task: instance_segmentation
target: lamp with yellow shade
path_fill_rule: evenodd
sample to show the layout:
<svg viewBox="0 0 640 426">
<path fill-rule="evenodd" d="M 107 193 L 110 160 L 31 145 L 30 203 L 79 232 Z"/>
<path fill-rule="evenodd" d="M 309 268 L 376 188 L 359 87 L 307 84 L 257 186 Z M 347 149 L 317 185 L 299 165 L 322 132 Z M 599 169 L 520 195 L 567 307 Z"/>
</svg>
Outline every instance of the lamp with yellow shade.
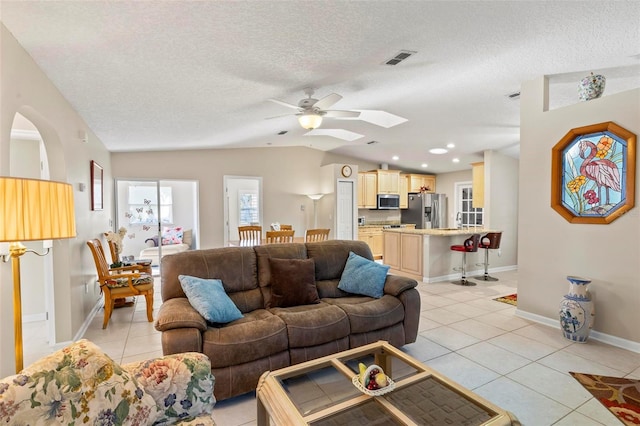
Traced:
<svg viewBox="0 0 640 426">
<path fill-rule="evenodd" d="M 71 238 L 76 236 L 74 213 L 73 188 L 70 184 L 58 182 L 32 179 L 5 177 L 0 177 L 0 194 L 2 194 L 2 203 L 0 207 L 0 242 L 9 242 L 9 254 L 0 255 L 3 262 L 12 261 L 14 324 L 16 372 L 22 371 L 23 365 L 22 318 L 20 283 L 20 257 L 28 251 L 44 257 L 50 249 L 41 254 L 26 248 L 21 242 L 26 241 L 49 240 Z"/>
</svg>

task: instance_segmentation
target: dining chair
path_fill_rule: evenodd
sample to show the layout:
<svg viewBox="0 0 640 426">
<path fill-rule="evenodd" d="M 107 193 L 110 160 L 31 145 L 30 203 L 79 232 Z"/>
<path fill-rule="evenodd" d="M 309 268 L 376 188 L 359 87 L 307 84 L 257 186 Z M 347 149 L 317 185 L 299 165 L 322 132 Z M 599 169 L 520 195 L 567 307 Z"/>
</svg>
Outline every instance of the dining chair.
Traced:
<svg viewBox="0 0 640 426">
<path fill-rule="evenodd" d="M 309 242 L 322 241 L 328 240 L 330 229 L 308 229 L 305 234 L 305 242 Z"/>
<path fill-rule="evenodd" d="M 98 276 L 98 281 L 105 300 L 104 305 L 104 310 L 103 329 L 106 328 L 112 314 L 116 299 L 120 299 L 133 296 L 145 296 L 147 316 L 149 322 L 153 322 L 153 317 L 152 313 L 153 307 L 154 281 L 152 276 L 146 273 L 139 272 L 140 265 L 125 266 L 114 268 L 110 268 L 107 262 L 104 250 L 99 239 L 94 239 L 87 241 L 95 263 Z"/>
<path fill-rule="evenodd" d="M 247 226 L 238 226 L 239 240 L 249 240 L 260 241 L 262 237 L 262 227 L 258 225 L 251 225 Z"/>
<path fill-rule="evenodd" d="M 280 231 L 267 231 L 265 240 L 267 244 L 284 243 L 292 243 L 293 241 L 295 230 L 282 230 Z"/>
</svg>

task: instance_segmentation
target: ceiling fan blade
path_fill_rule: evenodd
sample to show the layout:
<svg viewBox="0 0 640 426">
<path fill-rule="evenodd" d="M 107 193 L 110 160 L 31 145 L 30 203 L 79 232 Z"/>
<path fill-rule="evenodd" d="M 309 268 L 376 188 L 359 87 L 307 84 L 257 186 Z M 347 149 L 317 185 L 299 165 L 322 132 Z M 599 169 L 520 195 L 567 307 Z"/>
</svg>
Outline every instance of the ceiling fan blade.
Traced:
<svg viewBox="0 0 640 426">
<path fill-rule="evenodd" d="M 360 116 L 360 112 L 356 111 L 336 110 L 327 110 L 324 115 L 325 117 L 336 118 L 357 118 Z"/>
<path fill-rule="evenodd" d="M 304 134 L 304 136 L 328 136 L 340 139 L 347 141 L 353 141 L 364 137 L 364 135 L 353 132 L 343 129 L 314 129 Z"/>
<path fill-rule="evenodd" d="M 314 104 L 313 105 L 314 108 L 317 108 L 322 110 L 326 109 L 330 107 L 342 99 L 342 96 L 335 93 L 333 93 L 321 99 Z"/>
<path fill-rule="evenodd" d="M 275 99 L 268 99 L 268 100 L 283 106 L 294 109 L 298 110 L 300 108 L 296 105 L 295 105 L 282 101 Z"/>
<path fill-rule="evenodd" d="M 285 114 L 276 116 L 268 117 L 264 118 L 267 120 L 271 119 L 275 119 L 285 117 L 289 117 L 298 115 L 300 114 L 290 113 L 289 114 Z"/>
</svg>

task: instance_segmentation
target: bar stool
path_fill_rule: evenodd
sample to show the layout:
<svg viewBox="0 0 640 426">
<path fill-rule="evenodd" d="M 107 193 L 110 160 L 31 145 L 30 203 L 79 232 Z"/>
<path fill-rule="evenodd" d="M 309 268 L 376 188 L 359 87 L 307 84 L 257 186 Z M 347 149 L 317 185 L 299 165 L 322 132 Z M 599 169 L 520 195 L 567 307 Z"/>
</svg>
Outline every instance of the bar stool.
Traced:
<svg viewBox="0 0 640 426">
<path fill-rule="evenodd" d="M 480 239 L 479 248 L 485 249 L 484 263 L 479 263 L 476 265 L 484 265 L 484 275 L 480 276 L 472 277 L 479 280 L 490 281 L 498 281 L 499 278 L 491 277 L 488 272 L 489 261 L 488 263 L 489 255 L 489 250 L 498 249 L 500 246 L 501 236 L 502 232 L 490 232 L 485 235 Z"/>
<path fill-rule="evenodd" d="M 477 252 L 480 238 L 480 234 L 474 234 L 465 240 L 462 245 L 453 245 L 449 248 L 453 251 L 463 252 L 462 264 L 461 268 L 454 268 L 454 270 L 461 270 L 462 274 L 460 280 L 450 281 L 454 284 L 466 286 L 474 286 L 477 284 L 466 279 L 466 254 L 469 252 Z"/>
</svg>

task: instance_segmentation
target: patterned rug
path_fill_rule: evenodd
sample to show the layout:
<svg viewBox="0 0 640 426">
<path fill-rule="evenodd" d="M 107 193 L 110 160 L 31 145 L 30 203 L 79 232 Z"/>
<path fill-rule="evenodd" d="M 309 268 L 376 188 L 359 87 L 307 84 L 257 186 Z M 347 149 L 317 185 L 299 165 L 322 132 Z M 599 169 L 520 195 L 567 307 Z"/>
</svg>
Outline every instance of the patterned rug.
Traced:
<svg viewBox="0 0 640 426">
<path fill-rule="evenodd" d="M 505 303 L 517 306 L 517 294 L 512 294 L 492 299 L 494 300 Z"/>
<path fill-rule="evenodd" d="M 587 390 L 625 425 L 636 425 L 640 424 L 640 380 L 638 380 L 581 373 L 569 372 L 573 377 L 581 383 L 583 387 Z"/>
</svg>

